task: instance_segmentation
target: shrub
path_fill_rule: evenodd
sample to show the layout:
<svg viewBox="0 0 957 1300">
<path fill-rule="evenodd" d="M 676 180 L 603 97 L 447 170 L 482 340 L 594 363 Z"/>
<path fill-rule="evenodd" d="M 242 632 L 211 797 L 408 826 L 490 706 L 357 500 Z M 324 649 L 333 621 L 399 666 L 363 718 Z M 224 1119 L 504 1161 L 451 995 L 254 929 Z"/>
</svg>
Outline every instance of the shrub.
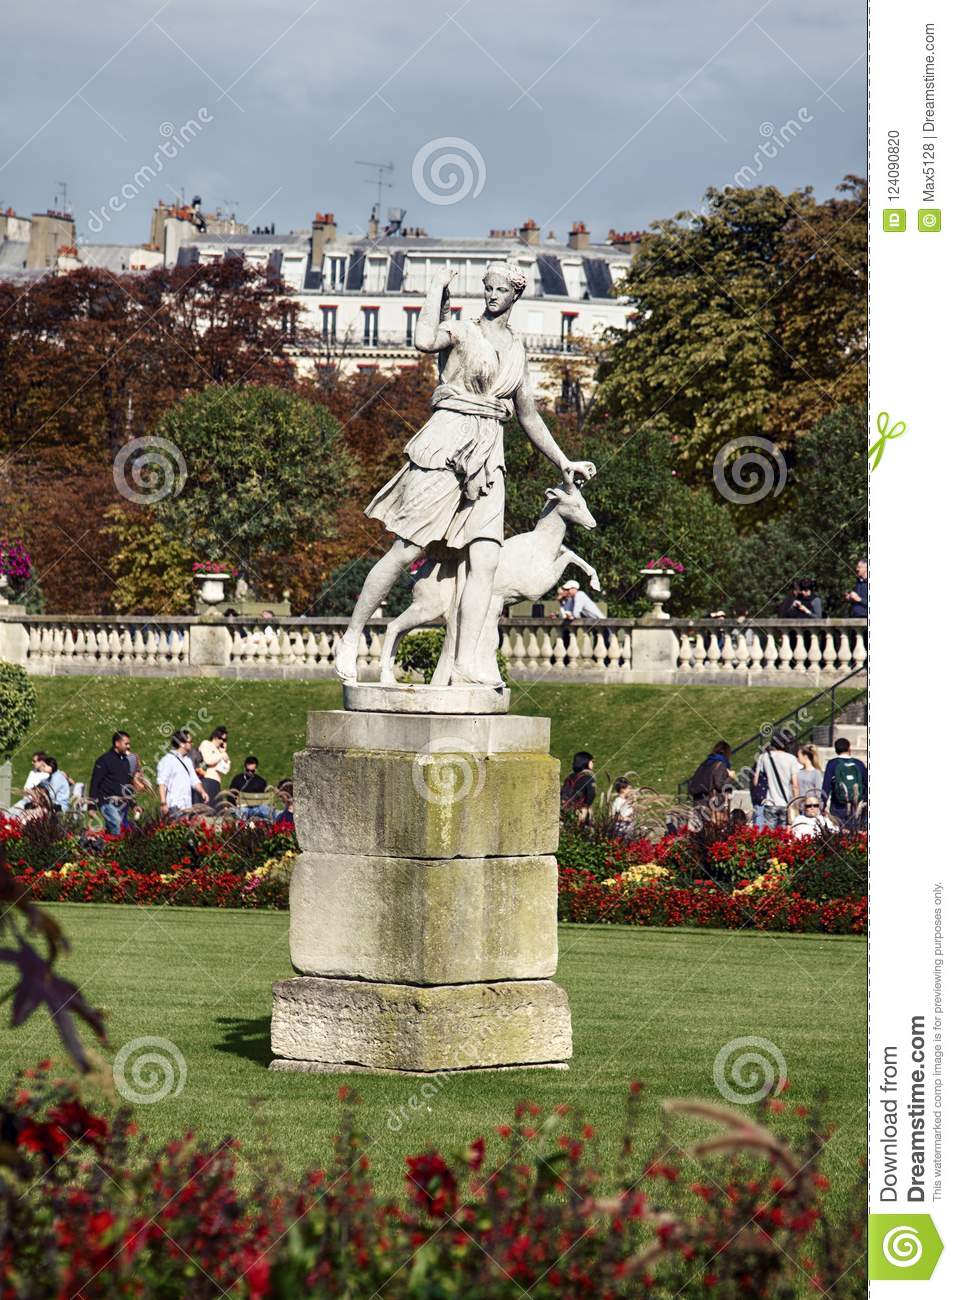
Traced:
<svg viewBox="0 0 957 1300">
<path fill-rule="evenodd" d="M 407 673 L 420 673 L 426 682 L 430 680 L 438 664 L 445 639 L 445 628 L 440 629 L 426 629 L 413 632 L 404 637 L 400 643 L 396 656 L 399 666 Z M 507 662 L 501 652 L 497 652 L 496 657 L 499 671 L 503 682 L 508 684 Z"/>
<path fill-rule="evenodd" d="M 330 1167 L 295 1178 L 276 1161 L 243 1154 L 229 1138 L 209 1147 L 190 1136 L 158 1146 L 139 1134 L 129 1109 L 109 1111 L 71 1083 L 52 1077 L 48 1061 L 18 1079 L 4 1101 L 5 1168 L 0 1179 L 0 1264 L 6 1300 L 122 1297 L 260 1300 L 387 1295 L 393 1300 L 507 1300 L 544 1289 L 558 1300 L 646 1295 L 652 1300 L 792 1296 L 806 1283 L 835 1300 L 858 1296 L 865 1287 L 861 1247 L 866 1219 L 863 1174 L 858 1179 L 847 1216 L 824 1217 L 828 1182 L 820 1169 L 829 1138 L 819 1108 L 792 1107 L 781 1099 L 766 1100 L 755 1116 L 701 1102 L 665 1102 L 664 1112 L 694 1126 L 699 1139 L 676 1146 L 666 1131 L 652 1152 L 637 1154 L 633 1137 L 641 1087 L 632 1084 L 618 1159 L 609 1171 L 597 1165 L 592 1126 L 565 1105 L 545 1117 L 533 1103 L 516 1105 L 514 1123 L 452 1155 L 431 1149 L 406 1158 L 406 1194 L 400 1201 L 376 1193 L 353 1090 L 340 1089 L 344 1109 Z M 792 1142 L 773 1131 L 777 1115 L 787 1109 Z M 241 1168 L 253 1174 L 247 1191 L 237 1178 Z"/>
<path fill-rule="evenodd" d="M 0 762 L 5 762 L 15 752 L 34 721 L 37 711 L 37 698 L 35 689 L 25 670 L 17 665 L 0 663 Z"/>
</svg>

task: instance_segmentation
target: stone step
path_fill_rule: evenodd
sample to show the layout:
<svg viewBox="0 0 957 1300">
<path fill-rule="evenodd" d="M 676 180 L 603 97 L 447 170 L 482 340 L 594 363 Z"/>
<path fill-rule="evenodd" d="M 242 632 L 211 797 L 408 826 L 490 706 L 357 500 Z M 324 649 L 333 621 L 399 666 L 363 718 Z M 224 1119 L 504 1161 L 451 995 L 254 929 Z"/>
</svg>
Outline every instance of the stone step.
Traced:
<svg viewBox="0 0 957 1300">
<path fill-rule="evenodd" d="M 834 730 L 834 739 L 845 738 L 850 741 L 852 752 L 861 756 L 867 753 L 868 729 L 866 725 L 836 723 Z M 821 750 L 828 747 L 829 735 L 829 729 L 826 725 L 812 729 L 812 742 Z"/>
</svg>

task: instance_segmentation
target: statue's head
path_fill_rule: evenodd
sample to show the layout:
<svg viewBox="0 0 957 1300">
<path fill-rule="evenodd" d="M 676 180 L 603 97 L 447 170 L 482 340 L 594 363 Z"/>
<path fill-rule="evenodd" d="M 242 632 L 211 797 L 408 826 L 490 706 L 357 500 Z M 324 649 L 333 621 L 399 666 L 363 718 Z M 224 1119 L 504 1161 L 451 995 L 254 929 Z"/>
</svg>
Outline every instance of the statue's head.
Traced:
<svg viewBox="0 0 957 1300">
<path fill-rule="evenodd" d="M 525 273 L 517 263 L 510 261 L 491 261 L 486 268 L 483 281 L 486 308 L 490 315 L 498 315 L 508 311 L 524 290 L 526 283 Z"/>
</svg>

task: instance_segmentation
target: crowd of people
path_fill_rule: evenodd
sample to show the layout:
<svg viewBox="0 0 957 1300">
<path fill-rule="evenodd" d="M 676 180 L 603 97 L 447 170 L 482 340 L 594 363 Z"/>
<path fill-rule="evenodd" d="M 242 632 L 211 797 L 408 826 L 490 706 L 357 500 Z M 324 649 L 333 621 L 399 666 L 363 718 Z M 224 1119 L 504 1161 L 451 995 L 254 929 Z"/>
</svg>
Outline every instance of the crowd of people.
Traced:
<svg viewBox="0 0 957 1300">
<path fill-rule="evenodd" d="M 760 829 L 785 828 L 798 839 L 832 831 L 865 829 L 868 799 L 868 771 L 865 763 L 853 754 L 850 740 L 839 736 L 834 743 L 834 754 L 822 768 L 818 748 L 810 741 L 795 745 L 787 733 L 775 733 L 752 767 L 739 773 L 732 766 L 732 749 L 726 740 L 717 741 L 688 782 L 688 806 L 662 808 L 661 803 L 650 817 L 638 809 L 641 792 L 628 775 L 615 778 L 603 816 L 611 831 L 624 839 L 649 832 L 649 821 L 659 820 L 661 830 L 676 829 L 696 814 L 724 818 L 733 826 L 752 825 Z M 594 823 L 599 793 L 593 754 L 583 750 L 576 753 L 561 788 L 561 809 L 583 824 Z"/>
<path fill-rule="evenodd" d="M 142 795 L 154 795 L 161 819 L 176 820 L 194 815 L 235 816 L 244 820 L 260 820 L 291 828 L 294 824 L 294 789 L 291 777 L 280 780 L 273 790 L 259 771 L 259 758 L 252 754 L 245 756 L 241 769 L 229 780 L 232 762 L 228 752 L 228 728 L 219 725 L 197 746 L 189 728 L 179 728 L 171 735 L 168 749 L 157 761 L 154 784 L 149 778 L 127 732 L 115 731 L 108 749 L 95 760 L 87 788 L 72 780 L 53 756 L 41 750 L 33 753 L 31 769 L 19 798 L 9 813 L 24 818 L 75 811 L 83 819 L 96 812 L 107 834 L 119 834 L 140 816 Z"/>
</svg>

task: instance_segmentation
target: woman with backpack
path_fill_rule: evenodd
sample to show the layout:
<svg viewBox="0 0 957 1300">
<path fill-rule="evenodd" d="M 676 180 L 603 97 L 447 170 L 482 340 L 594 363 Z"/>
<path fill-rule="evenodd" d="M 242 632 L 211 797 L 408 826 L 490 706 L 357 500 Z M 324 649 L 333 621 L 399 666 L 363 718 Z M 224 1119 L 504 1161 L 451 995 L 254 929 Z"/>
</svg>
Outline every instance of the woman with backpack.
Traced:
<svg viewBox="0 0 957 1300">
<path fill-rule="evenodd" d="M 722 796 L 726 786 L 734 779 L 734 773 L 731 769 L 731 747 L 727 741 L 721 740 L 713 746 L 709 754 L 696 770 L 689 781 L 688 790 L 694 804 L 706 803 L 714 796 Z"/>
</svg>

